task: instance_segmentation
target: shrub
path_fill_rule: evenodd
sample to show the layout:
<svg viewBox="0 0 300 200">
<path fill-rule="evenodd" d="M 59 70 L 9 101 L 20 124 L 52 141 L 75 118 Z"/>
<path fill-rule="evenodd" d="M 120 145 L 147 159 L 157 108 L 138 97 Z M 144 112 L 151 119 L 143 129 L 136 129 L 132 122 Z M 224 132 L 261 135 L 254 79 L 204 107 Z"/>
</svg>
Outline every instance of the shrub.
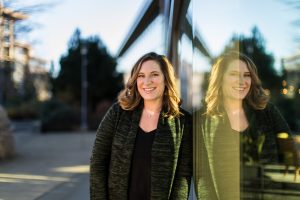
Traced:
<svg viewBox="0 0 300 200">
<path fill-rule="evenodd" d="M 60 131 L 74 131 L 79 130 L 80 126 L 80 115 L 78 114 L 74 111 L 68 106 L 56 100 L 51 100 L 47 102 L 42 106 L 41 116 L 42 124 L 41 130 L 42 132 L 46 132 L 53 131 L 51 132 Z"/>
</svg>

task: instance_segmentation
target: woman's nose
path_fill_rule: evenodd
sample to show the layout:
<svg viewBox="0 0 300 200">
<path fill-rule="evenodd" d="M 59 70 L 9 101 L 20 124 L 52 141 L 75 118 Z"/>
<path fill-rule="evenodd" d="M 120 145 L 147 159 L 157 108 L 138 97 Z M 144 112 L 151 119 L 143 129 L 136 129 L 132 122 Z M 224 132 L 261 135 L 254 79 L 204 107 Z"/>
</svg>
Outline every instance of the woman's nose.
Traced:
<svg viewBox="0 0 300 200">
<path fill-rule="evenodd" d="M 242 75 L 240 75 L 239 78 L 239 82 L 240 84 L 244 84 L 245 80 L 244 76 Z"/>
<path fill-rule="evenodd" d="M 145 77 L 145 78 L 144 81 L 145 79 L 145 84 L 148 84 L 152 82 L 152 78 L 149 76 L 150 77 Z"/>
</svg>

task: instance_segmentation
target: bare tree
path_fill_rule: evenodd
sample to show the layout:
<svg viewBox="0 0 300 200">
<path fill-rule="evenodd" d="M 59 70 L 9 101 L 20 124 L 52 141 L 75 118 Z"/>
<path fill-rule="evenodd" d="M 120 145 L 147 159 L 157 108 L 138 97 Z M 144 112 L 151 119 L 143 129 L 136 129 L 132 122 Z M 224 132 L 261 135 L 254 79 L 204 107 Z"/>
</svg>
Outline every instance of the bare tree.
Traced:
<svg viewBox="0 0 300 200">
<path fill-rule="evenodd" d="M 42 3 L 37 3 L 37 1 L 33 2 L 34 1 L 8 0 L 0 0 L 0 1 L 4 8 L 8 8 L 16 12 L 20 12 L 24 14 L 31 15 L 35 15 L 43 12 L 50 9 L 54 6 L 58 4 L 58 0 L 51 0 L 45 1 Z M 16 36 L 27 33 L 31 32 L 34 29 L 41 27 L 41 24 L 38 23 L 31 19 L 27 19 L 29 20 L 25 20 L 17 21 L 17 22 L 15 26 L 15 30 Z"/>
</svg>

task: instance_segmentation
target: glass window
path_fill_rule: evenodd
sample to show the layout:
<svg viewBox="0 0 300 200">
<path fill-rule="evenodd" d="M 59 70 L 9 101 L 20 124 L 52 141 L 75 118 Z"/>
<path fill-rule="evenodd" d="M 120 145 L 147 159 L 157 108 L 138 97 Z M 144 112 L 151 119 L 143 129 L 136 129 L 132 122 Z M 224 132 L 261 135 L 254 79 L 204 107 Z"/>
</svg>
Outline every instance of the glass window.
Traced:
<svg viewBox="0 0 300 200">
<path fill-rule="evenodd" d="M 4 19 L 4 32 L 10 32 L 10 26 L 9 23 L 10 25 L 9 20 L 5 19 Z"/>
<path fill-rule="evenodd" d="M 9 47 L 4 47 L 3 49 L 3 53 L 5 57 L 9 57 Z"/>
<path fill-rule="evenodd" d="M 295 62 L 300 60 L 299 48 L 300 43 L 296 41 L 293 20 L 299 19 L 298 11 L 287 1 L 256 0 L 250 1 L 230 0 L 226 1 L 210 0 L 193 0 L 193 8 L 190 8 L 193 20 L 193 79 L 199 82 L 193 87 L 194 127 L 194 176 L 195 188 L 198 199 L 297 199 L 300 195 L 298 188 L 300 183 L 299 172 L 300 157 L 296 152 L 300 151 L 299 133 L 300 109 L 299 80 L 292 75 L 300 72 L 300 68 L 290 65 L 283 59 Z M 261 92 L 256 99 L 269 95 L 271 104 L 261 100 L 252 101 L 254 84 Z M 198 48 L 196 35 L 211 55 L 211 59 L 207 59 L 202 48 Z M 234 51 L 241 53 L 243 58 L 235 57 L 228 53 Z M 261 78 L 261 85 L 256 77 Z M 201 103 L 201 99 L 205 99 L 204 104 Z M 253 69 L 255 64 L 258 72 Z M 213 76 L 209 81 L 210 72 Z M 286 84 L 281 84 L 284 79 Z M 293 95 L 289 96 L 292 91 Z"/>
<path fill-rule="evenodd" d="M 164 54 L 164 44 L 163 23 L 163 19 L 161 16 L 157 17 L 143 33 L 123 56 L 119 58 L 118 63 L 118 70 L 124 72 L 125 77 L 124 79 L 126 83 L 128 75 L 129 74 L 131 69 L 137 60 L 143 55 L 151 51 L 153 51 L 160 54 Z"/>
<path fill-rule="evenodd" d="M 7 45 L 8 44 L 10 43 L 10 39 L 9 35 L 4 35 L 4 41 Z"/>
</svg>

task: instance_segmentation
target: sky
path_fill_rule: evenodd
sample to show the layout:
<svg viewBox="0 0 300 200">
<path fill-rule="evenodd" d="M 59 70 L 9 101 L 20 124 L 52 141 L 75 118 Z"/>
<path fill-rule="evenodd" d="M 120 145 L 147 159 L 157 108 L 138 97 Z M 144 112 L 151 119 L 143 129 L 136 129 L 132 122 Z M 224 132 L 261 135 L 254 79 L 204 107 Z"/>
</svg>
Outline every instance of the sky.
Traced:
<svg viewBox="0 0 300 200">
<path fill-rule="evenodd" d="M 116 54 L 140 9 L 142 8 L 144 0 L 92 0 L 62 0 L 55 2 L 55 6 L 42 13 L 35 14 L 30 20 L 41 25 L 41 27 L 30 33 L 30 40 L 35 41 L 34 50 L 35 48 L 35 54 L 49 61 L 54 61 L 55 66 L 58 66 L 60 56 L 67 52 L 67 44 L 76 28 L 80 29 L 83 37 L 94 35 L 98 35 L 104 44 L 106 45 L 109 52 L 114 55 Z M 32 0 L 31 2 L 41 3 L 46 2 L 41 0 Z"/>
<path fill-rule="evenodd" d="M 232 36 L 233 33 L 241 33 L 244 35 L 250 36 L 252 27 L 257 26 L 265 39 L 267 50 L 275 55 L 275 56 L 282 57 L 295 53 L 295 48 L 299 45 L 295 41 L 296 33 L 295 28 L 292 24 L 293 21 L 300 18 L 299 11 L 293 9 L 291 5 L 285 4 L 283 0 L 202 0 L 198 0 L 195 7 L 195 17 L 202 36 L 213 52 L 220 52 Z"/>
<path fill-rule="evenodd" d="M 114 55 L 117 53 L 124 39 L 143 6 L 146 0 L 59 0 L 52 0 L 56 2 L 55 6 L 42 13 L 31 16 L 30 20 L 37 23 L 41 24 L 41 27 L 30 33 L 30 40 L 35 41 L 34 46 L 34 54 L 49 61 L 53 61 L 57 70 L 59 69 L 59 60 L 60 56 L 66 53 L 68 41 L 76 28 L 79 28 L 84 36 L 98 35 L 103 42 L 107 47 L 109 52 Z M 214 56 L 220 53 L 224 46 L 230 39 L 233 33 L 241 33 L 249 36 L 251 29 L 255 24 L 258 27 L 266 41 L 266 49 L 278 58 L 289 56 L 296 53 L 299 44 L 295 42 L 294 38 L 296 34 L 295 28 L 291 23 L 299 16 L 297 11 L 293 9 L 288 5 L 279 0 L 197 0 L 193 0 L 193 16 L 198 29 L 207 46 Z M 43 0 L 22 0 L 30 2 L 43 3 Z M 275 67 L 279 69 L 279 58 Z"/>
</svg>

